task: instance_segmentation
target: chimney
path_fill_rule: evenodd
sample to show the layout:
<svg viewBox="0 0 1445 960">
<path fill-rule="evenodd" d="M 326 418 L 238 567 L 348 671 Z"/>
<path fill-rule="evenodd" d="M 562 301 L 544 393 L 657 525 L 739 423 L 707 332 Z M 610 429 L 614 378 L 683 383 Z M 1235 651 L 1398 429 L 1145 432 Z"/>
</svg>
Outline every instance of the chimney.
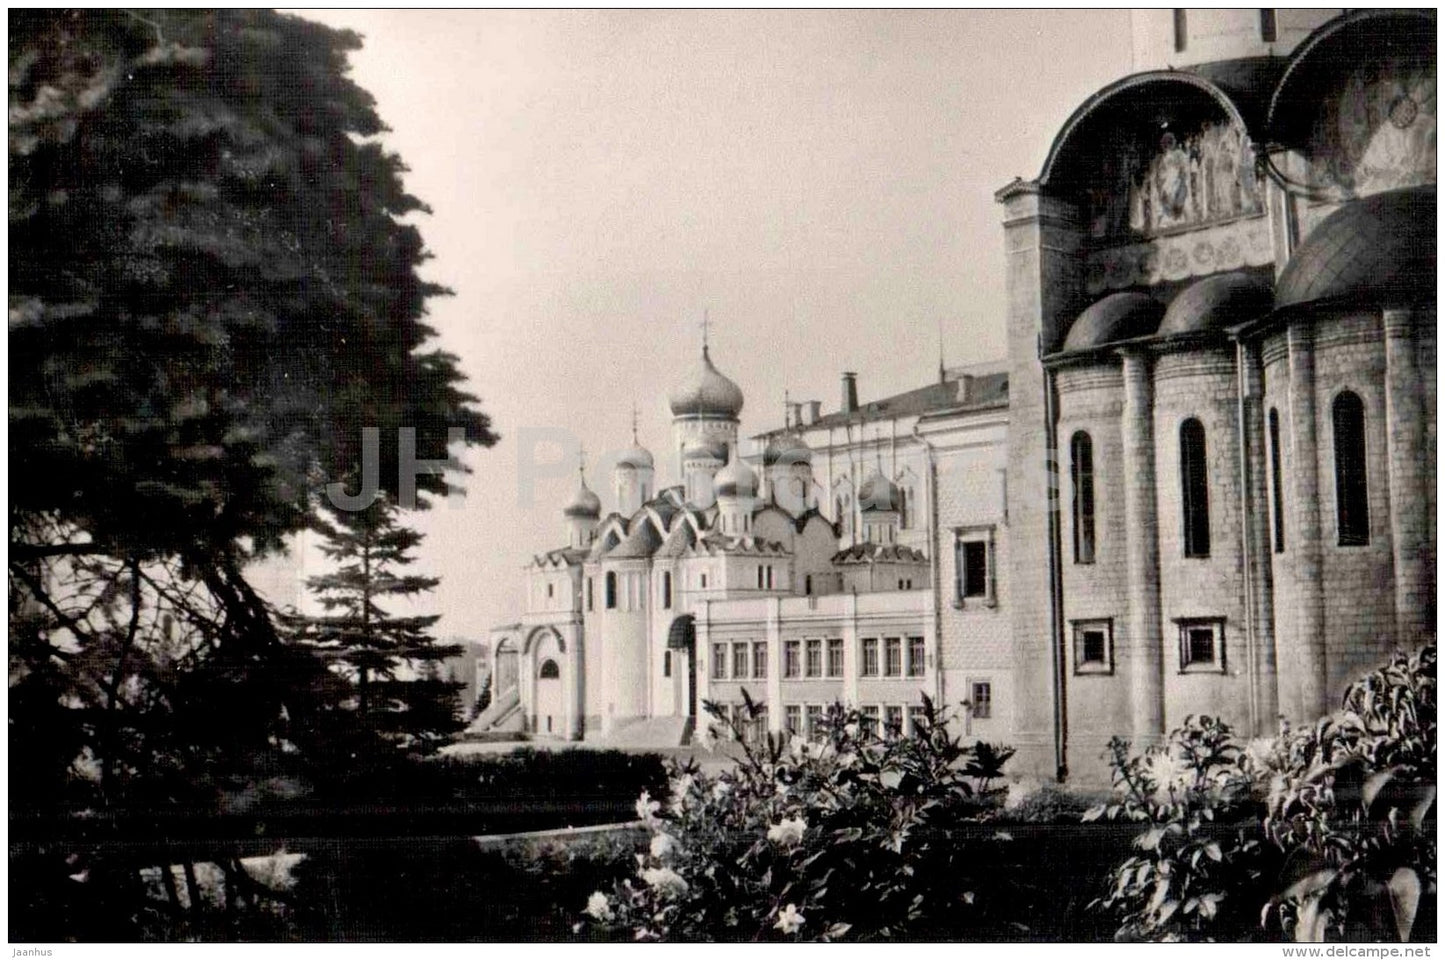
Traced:
<svg viewBox="0 0 1445 960">
<path fill-rule="evenodd" d="M 806 423 L 811 425 L 817 422 L 821 415 L 821 401 L 815 400 L 807 401 L 807 416 Z"/>
<path fill-rule="evenodd" d="M 842 377 L 842 405 L 841 412 L 848 414 L 855 412 L 858 408 L 857 387 L 857 372 L 843 372 Z"/>
</svg>

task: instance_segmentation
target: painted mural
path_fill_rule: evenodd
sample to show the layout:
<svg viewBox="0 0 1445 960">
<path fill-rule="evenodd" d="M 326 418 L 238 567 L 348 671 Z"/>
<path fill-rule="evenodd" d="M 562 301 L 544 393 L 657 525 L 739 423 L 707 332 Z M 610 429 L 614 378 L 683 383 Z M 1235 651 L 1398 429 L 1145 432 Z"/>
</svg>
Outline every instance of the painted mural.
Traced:
<svg viewBox="0 0 1445 960">
<path fill-rule="evenodd" d="M 1085 287 L 1091 295 L 1138 286 L 1147 286 L 1244 268 L 1264 266 L 1273 262 L 1274 254 L 1267 219 L 1258 216 L 1205 226 L 1182 234 L 1172 234 L 1094 250 L 1086 258 Z"/>
<path fill-rule="evenodd" d="M 1436 181 L 1436 79 L 1434 66 L 1399 59 L 1364 66 L 1350 74 L 1337 94 L 1330 98 L 1315 124 L 1309 149 L 1311 183 L 1329 194 L 1345 199 L 1393 189 L 1431 183 Z"/>
<path fill-rule="evenodd" d="M 1255 171 L 1254 154 L 1241 132 L 1229 123 L 1205 123 L 1192 134 L 1182 135 L 1165 129 L 1154 143 L 1135 143 L 1118 150 L 1101 162 L 1100 186 L 1090 192 L 1090 233 L 1097 238 L 1117 238 L 1146 236 L 1260 213 L 1263 209 L 1263 192 Z"/>
</svg>

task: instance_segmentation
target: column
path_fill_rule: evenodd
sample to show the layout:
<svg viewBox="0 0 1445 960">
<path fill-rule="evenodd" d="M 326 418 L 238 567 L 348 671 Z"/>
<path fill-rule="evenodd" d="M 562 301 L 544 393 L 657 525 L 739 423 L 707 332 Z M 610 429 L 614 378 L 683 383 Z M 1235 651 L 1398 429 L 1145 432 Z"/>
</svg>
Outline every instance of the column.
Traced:
<svg viewBox="0 0 1445 960">
<path fill-rule="evenodd" d="M 1270 503 L 1268 487 L 1262 361 L 1258 340 L 1238 344 L 1239 387 L 1242 401 L 1241 452 L 1245 533 L 1248 556 L 1246 575 L 1249 581 L 1250 616 L 1254 643 L 1252 662 L 1254 706 L 1254 735 L 1269 735 L 1276 729 L 1279 710 L 1277 665 L 1275 649 L 1270 527 Z"/>
<path fill-rule="evenodd" d="M 1415 319 L 1409 309 L 1385 310 L 1383 320 L 1386 356 L 1386 413 L 1390 515 L 1394 571 L 1396 644 L 1407 649 L 1420 645 L 1429 626 L 1424 619 L 1433 606 L 1434 588 L 1428 531 L 1424 421 L 1419 368 L 1413 331 Z"/>
<path fill-rule="evenodd" d="M 569 695 L 564 705 L 564 728 L 569 739 L 576 740 L 584 740 L 585 714 L 583 640 L 583 628 L 580 618 L 573 622 L 566 631 L 567 657 L 567 667 L 571 680 Z"/>
<path fill-rule="evenodd" d="M 1124 400 L 1122 414 L 1123 459 L 1128 597 L 1129 670 L 1132 706 L 1132 737 L 1137 747 L 1157 742 L 1164 731 L 1164 704 L 1158 533 L 1157 489 L 1155 471 L 1151 370 L 1147 354 L 1133 349 L 1123 351 Z"/>
<path fill-rule="evenodd" d="M 779 733 L 783 730 L 784 716 L 784 708 L 781 697 L 782 681 L 782 645 L 780 633 L 780 597 L 768 597 L 765 624 L 768 662 L 767 677 L 767 717 L 769 732 Z"/>
<path fill-rule="evenodd" d="M 1293 521 L 1292 571 L 1296 598 L 1295 637 L 1290 638 L 1287 662 L 1292 669 L 1295 698 L 1285 711 L 1292 721 L 1309 721 L 1326 712 L 1327 678 L 1323 583 L 1322 527 L 1321 522 L 1313 330 L 1308 319 L 1293 321 L 1287 330 L 1288 364 L 1290 372 L 1289 417 L 1292 437 L 1291 506 Z"/>
<path fill-rule="evenodd" d="M 845 606 L 844 615 L 841 625 L 841 634 L 844 652 L 844 667 L 843 700 L 847 706 L 857 707 L 859 702 L 859 668 L 860 653 L 858 649 L 857 610 L 858 597 L 856 593 L 845 594 Z"/>
</svg>

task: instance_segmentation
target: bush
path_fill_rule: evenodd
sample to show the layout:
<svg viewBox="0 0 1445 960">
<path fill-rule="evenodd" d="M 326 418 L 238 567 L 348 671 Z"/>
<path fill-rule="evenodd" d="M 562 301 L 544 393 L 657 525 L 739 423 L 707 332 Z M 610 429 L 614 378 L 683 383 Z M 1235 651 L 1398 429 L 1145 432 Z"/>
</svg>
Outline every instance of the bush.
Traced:
<svg viewBox="0 0 1445 960">
<path fill-rule="evenodd" d="M 1134 843 L 1140 852 L 1111 871 L 1110 891 L 1097 904 L 1119 918 L 1119 939 L 1180 940 L 1291 938 L 1301 941 L 1433 938 L 1435 929 L 1436 653 L 1433 644 L 1413 656 L 1401 655 L 1346 690 L 1342 709 L 1310 726 L 1238 748 L 1227 726 L 1210 717 L 1191 718 L 1162 745 L 1136 755 L 1118 738 L 1111 745 L 1115 799 L 1088 812 L 1085 819 L 1123 819 L 1148 824 Z"/>
<path fill-rule="evenodd" d="M 604 930 L 623 929 L 639 940 L 811 940 L 954 939 L 966 933 L 987 883 L 976 878 L 1008 840 L 987 821 L 999 804 L 1001 790 L 994 788 L 1012 751 L 980 743 L 967 748 L 949 734 L 944 721 L 927 703 L 915 737 L 880 735 L 871 730 L 859 712 L 834 705 L 823 723 L 823 737 L 815 742 L 773 735 L 755 747 L 743 735 L 761 711 L 749 700 L 746 722 L 736 726 L 712 704 L 707 710 L 727 732 L 743 741 L 743 756 L 734 767 L 707 777 L 692 763 L 674 767 L 665 803 L 646 793 L 637 801 L 637 812 L 652 832 L 648 854 L 638 856 L 636 876 L 616 882 L 611 893 L 594 892 L 585 911 Z"/>
</svg>

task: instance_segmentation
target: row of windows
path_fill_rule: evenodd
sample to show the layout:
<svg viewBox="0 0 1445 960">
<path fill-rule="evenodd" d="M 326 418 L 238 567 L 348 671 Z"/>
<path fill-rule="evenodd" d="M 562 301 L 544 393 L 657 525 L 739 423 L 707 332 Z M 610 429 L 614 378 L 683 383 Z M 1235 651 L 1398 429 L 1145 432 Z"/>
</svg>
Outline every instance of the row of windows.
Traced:
<svg viewBox="0 0 1445 960">
<path fill-rule="evenodd" d="M 918 735 L 924 716 L 923 707 L 918 705 L 884 704 L 867 704 L 859 707 L 863 728 L 869 734 L 880 732 L 887 736 Z M 818 739 L 823 736 L 827 708 L 821 704 L 786 704 L 783 709 L 783 730 L 787 735 Z M 754 714 L 750 717 L 746 705 L 738 703 L 729 707 L 732 726 L 742 733 L 742 738 L 752 742 L 763 742 L 768 728 L 768 708 L 766 704 L 754 704 Z M 992 698 L 991 681 L 973 681 L 970 685 L 969 713 L 973 719 L 990 719 L 992 714 Z"/>
<path fill-rule="evenodd" d="M 906 647 L 902 637 L 864 638 L 860 641 L 860 677 L 923 677 L 926 669 L 926 648 L 924 636 L 906 637 Z M 842 638 L 788 640 L 783 643 L 782 678 L 787 679 L 841 679 L 844 673 L 844 647 Z M 763 641 L 721 642 L 712 644 L 711 678 L 715 680 L 765 679 L 767 675 L 767 644 Z"/>
<path fill-rule="evenodd" d="M 1178 631 L 1180 672 L 1223 672 L 1226 664 L 1224 622 L 1222 618 L 1182 618 L 1175 621 Z M 1079 674 L 1111 674 L 1114 669 L 1113 620 L 1108 618 L 1072 621 L 1075 672 Z"/>
<path fill-rule="evenodd" d="M 1332 403 L 1333 448 L 1336 496 L 1337 543 L 1342 546 L 1368 545 L 1370 536 L 1368 481 L 1366 469 L 1366 428 L 1363 404 L 1358 394 L 1343 390 Z M 1180 470 L 1183 547 L 1184 557 L 1209 557 L 1210 533 L 1207 449 L 1204 427 L 1198 419 L 1188 418 L 1180 426 Z M 1070 440 L 1074 563 L 1093 564 L 1096 552 L 1095 506 L 1095 477 L 1091 436 L 1080 430 Z M 1279 412 L 1271 408 L 1268 419 L 1271 510 L 1274 549 L 1277 554 L 1285 550 L 1285 533 Z"/>
</svg>

